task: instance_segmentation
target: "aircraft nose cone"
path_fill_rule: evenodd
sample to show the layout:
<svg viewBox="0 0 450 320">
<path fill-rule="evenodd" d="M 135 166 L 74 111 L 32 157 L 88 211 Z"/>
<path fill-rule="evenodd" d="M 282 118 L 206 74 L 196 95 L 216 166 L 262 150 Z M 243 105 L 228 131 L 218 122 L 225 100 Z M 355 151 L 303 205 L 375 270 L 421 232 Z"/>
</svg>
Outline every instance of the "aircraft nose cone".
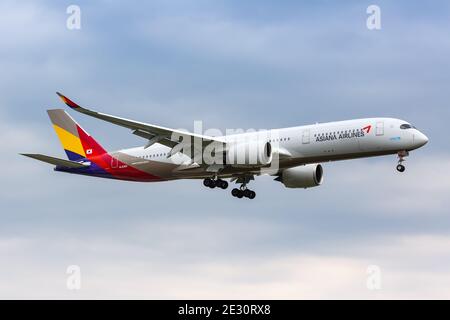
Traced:
<svg viewBox="0 0 450 320">
<path fill-rule="evenodd" d="M 415 133 L 414 142 L 417 146 L 417 147 L 421 147 L 428 143 L 429 140 L 427 136 L 420 132 Z"/>
</svg>

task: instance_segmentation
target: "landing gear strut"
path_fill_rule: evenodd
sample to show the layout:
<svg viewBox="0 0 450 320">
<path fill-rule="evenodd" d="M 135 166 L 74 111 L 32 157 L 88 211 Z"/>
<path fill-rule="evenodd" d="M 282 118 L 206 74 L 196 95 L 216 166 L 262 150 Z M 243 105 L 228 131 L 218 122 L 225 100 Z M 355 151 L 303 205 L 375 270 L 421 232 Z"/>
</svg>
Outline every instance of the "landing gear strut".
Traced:
<svg viewBox="0 0 450 320">
<path fill-rule="evenodd" d="M 398 159 L 399 157 L 397 168 L 396 166 L 397 171 L 402 173 L 403 172 L 407 169 L 406 168 L 403 164 L 404 161 L 405 163 L 405 157 L 409 156 L 409 155 L 408 151 L 402 151 L 398 152 Z"/>
<path fill-rule="evenodd" d="M 227 189 L 228 187 L 228 182 L 224 180 L 220 179 L 216 179 L 206 178 L 205 180 L 204 178 L 203 185 L 206 187 L 208 187 L 212 189 L 216 187 L 223 189 Z"/>
</svg>

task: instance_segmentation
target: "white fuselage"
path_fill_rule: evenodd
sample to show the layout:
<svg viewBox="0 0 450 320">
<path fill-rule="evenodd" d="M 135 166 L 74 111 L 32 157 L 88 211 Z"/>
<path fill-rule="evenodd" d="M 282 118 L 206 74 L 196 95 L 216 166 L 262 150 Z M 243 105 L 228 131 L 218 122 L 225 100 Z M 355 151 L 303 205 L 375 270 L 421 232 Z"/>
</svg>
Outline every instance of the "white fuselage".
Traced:
<svg viewBox="0 0 450 320">
<path fill-rule="evenodd" d="M 405 121 L 392 118 L 368 118 L 362 119 L 333 122 L 279 129 L 274 129 L 261 132 L 253 132 L 219 137 L 215 137 L 225 142 L 263 139 L 271 143 L 275 152 L 280 155 L 280 170 L 287 168 L 310 163 L 318 163 L 330 161 L 394 154 L 403 151 L 409 151 L 419 148 L 429 141 L 425 135 Z M 157 162 L 164 164 L 183 163 L 192 165 L 189 157 L 179 153 L 171 157 L 167 156 L 172 148 L 156 144 L 148 148 L 141 147 L 121 150 L 116 153 L 118 155 L 122 154 L 140 159 L 143 165 L 153 165 Z M 172 174 L 168 172 L 164 173 L 166 179 L 188 178 L 199 178 L 211 175 L 203 168 L 196 170 L 171 170 Z M 224 172 L 224 176 L 240 171 L 246 173 L 242 168 Z M 167 166 L 162 166 L 163 170 L 170 171 Z M 132 165 L 140 164 L 136 162 Z"/>
</svg>

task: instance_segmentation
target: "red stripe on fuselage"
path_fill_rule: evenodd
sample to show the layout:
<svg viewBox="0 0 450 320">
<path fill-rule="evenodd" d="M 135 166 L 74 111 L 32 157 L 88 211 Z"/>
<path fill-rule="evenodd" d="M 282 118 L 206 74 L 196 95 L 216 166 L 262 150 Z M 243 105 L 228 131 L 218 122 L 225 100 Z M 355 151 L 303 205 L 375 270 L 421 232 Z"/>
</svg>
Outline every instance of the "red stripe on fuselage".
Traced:
<svg viewBox="0 0 450 320">
<path fill-rule="evenodd" d="M 136 181 L 158 181 L 162 180 L 161 178 L 143 171 L 137 169 L 119 160 L 114 158 L 114 162 L 118 164 L 112 169 L 113 157 L 89 135 L 80 127 L 78 125 L 77 128 L 81 142 L 86 154 L 87 159 L 100 167 L 117 179 Z"/>
</svg>

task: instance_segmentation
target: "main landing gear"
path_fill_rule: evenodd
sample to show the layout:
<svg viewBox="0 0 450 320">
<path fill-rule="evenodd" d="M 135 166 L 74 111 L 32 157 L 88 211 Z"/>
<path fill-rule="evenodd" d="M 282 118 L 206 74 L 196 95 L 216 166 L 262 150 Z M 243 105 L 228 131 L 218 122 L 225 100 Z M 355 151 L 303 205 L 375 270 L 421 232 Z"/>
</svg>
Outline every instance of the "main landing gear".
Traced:
<svg viewBox="0 0 450 320">
<path fill-rule="evenodd" d="M 253 199 L 256 197 L 256 193 L 253 191 L 247 188 L 247 184 L 252 180 L 254 180 L 254 176 L 252 175 L 243 175 L 238 177 L 232 178 L 232 182 L 234 181 L 239 184 L 241 184 L 242 185 L 238 188 L 234 188 L 231 193 L 233 197 L 241 198 L 245 197 L 249 199 Z"/>
<path fill-rule="evenodd" d="M 242 185 L 239 189 L 235 188 L 233 189 L 231 193 L 233 197 L 241 198 L 245 197 L 250 199 L 254 199 L 256 197 L 256 193 L 253 191 L 249 189 L 247 189 L 246 184 L 242 184 Z"/>
<path fill-rule="evenodd" d="M 212 189 L 216 187 L 223 189 L 227 189 L 228 187 L 228 182 L 224 180 L 220 179 L 216 179 L 206 178 L 205 180 L 204 178 L 203 185 L 206 187 L 208 187 Z"/>
<path fill-rule="evenodd" d="M 251 199 L 255 199 L 256 195 L 256 192 L 247 188 L 247 183 L 242 183 L 239 189 L 235 188 L 231 191 L 231 195 L 234 197 L 241 199 L 245 197 L 246 198 Z M 218 188 L 224 189 L 228 188 L 228 184 L 225 180 L 219 179 L 205 178 L 207 179 L 203 180 L 203 185 L 206 187 L 213 189 L 217 187 Z"/>
<path fill-rule="evenodd" d="M 234 181 L 241 184 L 240 188 L 235 188 L 231 191 L 232 197 L 242 198 L 244 197 L 249 199 L 253 199 L 257 196 L 255 192 L 247 188 L 247 183 L 252 179 L 248 177 L 232 179 L 232 183 Z M 202 181 L 204 186 L 212 189 L 216 188 L 227 189 L 228 187 L 228 182 L 219 178 L 207 178 Z"/>
<path fill-rule="evenodd" d="M 403 173 L 406 169 L 406 168 L 403 164 L 404 161 L 405 163 L 405 157 L 409 156 L 409 152 L 407 151 L 401 151 L 399 152 L 398 153 L 398 159 L 399 157 L 397 168 L 396 166 L 397 171 Z"/>
</svg>

